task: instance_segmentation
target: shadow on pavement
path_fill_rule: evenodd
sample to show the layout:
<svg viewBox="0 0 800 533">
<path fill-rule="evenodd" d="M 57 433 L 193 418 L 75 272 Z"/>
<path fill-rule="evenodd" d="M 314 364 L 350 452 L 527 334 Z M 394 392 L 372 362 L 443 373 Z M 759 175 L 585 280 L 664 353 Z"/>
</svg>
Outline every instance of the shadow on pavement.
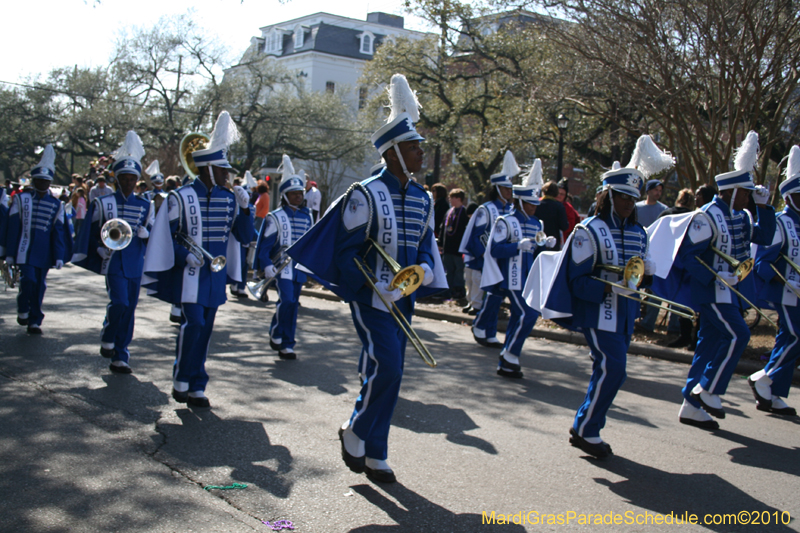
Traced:
<svg viewBox="0 0 800 533">
<path fill-rule="evenodd" d="M 717 430 L 711 434 L 744 446 L 740 448 L 734 448 L 728 451 L 732 462 L 748 466 L 781 472 L 795 476 L 800 476 L 800 463 L 798 459 L 798 448 L 786 448 L 723 430 Z"/>
</svg>

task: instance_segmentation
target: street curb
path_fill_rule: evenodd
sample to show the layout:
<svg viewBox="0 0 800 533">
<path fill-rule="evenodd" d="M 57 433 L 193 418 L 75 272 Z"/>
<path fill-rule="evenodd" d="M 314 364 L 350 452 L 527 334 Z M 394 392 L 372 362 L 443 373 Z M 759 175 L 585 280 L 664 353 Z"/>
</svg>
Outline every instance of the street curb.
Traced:
<svg viewBox="0 0 800 533">
<path fill-rule="evenodd" d="M 690 365 L 694 354 L 686 350 L 677 350 L 665 347 L 639 342 L 631 342 L 628 353 L 647 357 Z M 588 346 L 583 335 L 579 333 L 569 331 L 535 327 L 529 337 L 568 343 L 577 345 Z M 449 313 L 427 309 L 417 306 L 414 311 L 415 316 L 436 320 L 440 320 L 460 324 L 468 324 L 472 319 L 467 319 L 460 313 Z M 762 369 L 766 364 L 748 360 L 740 360 L 736 368 L 736 373 L 748 375 Z M 326 290 L 302 288 L 301 295 L 333 301 L 341 301 L 340 297 Z M 498 331 L 505 332 L 508 321 L 501 319 L 498 323 Z M 800 376 L 795 376 L 793 383 L 800 384 Z"/>
</svg>

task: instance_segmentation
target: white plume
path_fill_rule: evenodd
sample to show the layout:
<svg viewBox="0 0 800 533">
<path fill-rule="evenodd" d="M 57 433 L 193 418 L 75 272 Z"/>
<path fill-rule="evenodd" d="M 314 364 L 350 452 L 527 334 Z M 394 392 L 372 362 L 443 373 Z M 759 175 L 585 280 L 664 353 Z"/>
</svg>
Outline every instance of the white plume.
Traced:
<svg viewBox="0 0 800 533">
<path fill-rule="evenodd" d="M 612 165 L 611 171 L 621 170 L 621 165 L 619 161 L 614 161 Z"/>
<path fill-rule="evenodd" d="M 523 185 L 524 188 L 533 188 L 540 194 L 543 188 L 544 183 L 543 181 L 542 162 L 538 157 L 531 168 L 529 173 L 524 180 Z"/>
<path fill-rule="evenodd" d="M 119 160 L 123 158 L 132 158 L 137 161 L 141 161 L 145 154 L 144 146 L 140 138 L 136 132 L 131 130 L 127 132 L 125 140 L 113 155 L 115 160 Z"/>
<path fill-rule="evenodd" d="M 788 158 L 788 162 L 785 171 L 785 175 L 787 179 L 796 176 L 800 173 L 800 146 L 795 145 L 791 148 L 790 153 Z"/>
<path fill-rule="evenodd" d="M 288 179 L 292 176 L 296 174 L 291 160 L 288 155 L 284 154 L 282 157 L 282 162 L 281 166 L 278 170 L 282 170 L 282 181 Z"/>
<path fill-rule="evenodd" d="M 209 145 L 207 150 L 213 152 L 224 149 L 237 142 L 240 138 L 240 134 L 236 125 L 227 111 L 222 111 L 218 117 L 213 131 L 211 135 Z"/>
<path fill-rule="evenodd" d="M 41 159 L 37 167 L 44 167 L 49 169 L 55 172 L 55 161 L 56 155 L 53 146 L 49 144 L 45 146 Z"/>
<path fill-rule="evenodd" d="M 649 135 L 646 134 L 639 137 L 634 151 L 631 160 L 626 168 L 633 168 L 639 170 L 644 177 L 647 178 L 652 175 L 657 174 L 674 166 L 675 160 L 673 156 L 667 152 L 660 150 Z"/>
<path fill-rule="evenodd" d="M 520 169 L 514 157 L 513 153 L 509 150 L 507 150 L 504 156 L 501 174 L 509 178 L 509 180 L 515 176 L 520 173 Z"/>
<path fill-rule="evenodd" d="M 246 170 L 244 178 L 244 188 L 251 190 L 255 190 L 257 187 L 257 182 L 250 171 Z"/>
<path fill-rule="evenodd" d="M 758 134 L 753 131 L 749 131 L 744 140 L 740 146 L 736 151 L 734 155 L 734 170 L 744 170 L 751 172 L 756 168 L 758 157 L 759 148 L 758 139 Z"/>
<path fill-rule="evenodd" d="M 150 176 L 154 176 L 158 174 L 160 174 L 160 168 L 159 161 L 155 160 L 146 168 L 145 173 L 149 175 Z"/>
<path fill-rule="evenodd" d="M 414 91 L 412 91 L 405 76 L 401 74 L 394 74 L 391 79 L 390 85 L 388 88 L 391 110 L 387 123 L 391 122 L 399 115 L 405 112 L 409 114 L 413 123 L 416 123 L 419 119 L 419 109 L 420 105 Z"/>
</svg>

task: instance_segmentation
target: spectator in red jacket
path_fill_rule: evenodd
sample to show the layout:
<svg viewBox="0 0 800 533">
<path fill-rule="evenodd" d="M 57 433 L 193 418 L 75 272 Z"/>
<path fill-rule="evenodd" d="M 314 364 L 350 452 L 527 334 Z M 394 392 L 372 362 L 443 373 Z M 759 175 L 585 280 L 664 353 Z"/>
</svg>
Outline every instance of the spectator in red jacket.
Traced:
<svg viewBox="0 0 800 533">
<path fill-rule="evenodd" d="M 576 225 L 580 222 L 580 215 L 570 202 L 571 198 L 567 195 L 567 184 L 566 180 L 563 180 L 558 183 L 559 191 L 557 198 L 559 201 L 563 203 L 566 211 L 568 226 L 566 230 L 564 231 L 562 243 L 566 241 L 566 240 L 573 230 Z"/>
</svg>

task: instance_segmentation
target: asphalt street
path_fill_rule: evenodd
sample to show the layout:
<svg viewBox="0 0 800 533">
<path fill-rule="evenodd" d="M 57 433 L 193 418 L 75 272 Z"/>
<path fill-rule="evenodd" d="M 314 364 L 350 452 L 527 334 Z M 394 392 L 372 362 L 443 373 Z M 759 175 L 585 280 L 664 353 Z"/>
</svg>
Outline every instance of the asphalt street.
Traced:
<svg viewBox="0 0 800 533">
<path fill-rule="evenodd" d="M 340 457 L 337 427 L 349 416 L 358 391 L 357 362 L 359 346 L 346 304 L 305 297 L 299 314 L 297 361 L 281 361 L 269 349 L 267 331 L 275 306 L 249 301 L 229 301 L 218 313 L 208 361 L 210 410 L 190 410 L 170 399 L 171 371 L 177 328 L 169 323 L 166 303 L 141 295 L 132 350 L 133 376 L 112 375 L 99 352 L 99 336 L 107 301 L 102 278 L 71 266 L 49 274 L 42 337 L 29 336 L 16 322 L 15 292 L 0 293 L 0 531 L 272 531 L 276 520 L 290 521 L 296 532 L 616 531 L 800 531 L 800 472 L 798 422 L 758 412 L 744 377 L 735 376 L 723 401 L 728 415 L 716 433 L 680 425 L 677 416 L 687 365 L 635 356 L 628 358 L 628 377 L 611 410 L 603 436 L 616 455 L 604 461 L 593 460 L 568 444 L 568 429 L 586 390 L 591 368 L 587 347 L 529 338 L 522 355 L 524 378 L 515 382 L 494 375 L 498 352 L 476 345 L 467 326 L 418 318 L 413 325 L 439 362 L 438 369 L 429 369 L 410 347 L 406 355 L 406 371 L 390 437 L 389 461 L 399 478 L 395 485 L 380 485 L 347 470 Z M 654 516 L 672 514 L 728 523 L 653 525 Z M 622 522 L 612 525 L 580 524 L 582 514 Z M 501 514 L 525 523 L 501 525 Z M 243 489 L 210 489 L 235 483 L 248 485 Z M 730 524 L 732 514 L 751 524 Z M 787 403 L 800 406 L 795 393 Z"/>
</svg>

